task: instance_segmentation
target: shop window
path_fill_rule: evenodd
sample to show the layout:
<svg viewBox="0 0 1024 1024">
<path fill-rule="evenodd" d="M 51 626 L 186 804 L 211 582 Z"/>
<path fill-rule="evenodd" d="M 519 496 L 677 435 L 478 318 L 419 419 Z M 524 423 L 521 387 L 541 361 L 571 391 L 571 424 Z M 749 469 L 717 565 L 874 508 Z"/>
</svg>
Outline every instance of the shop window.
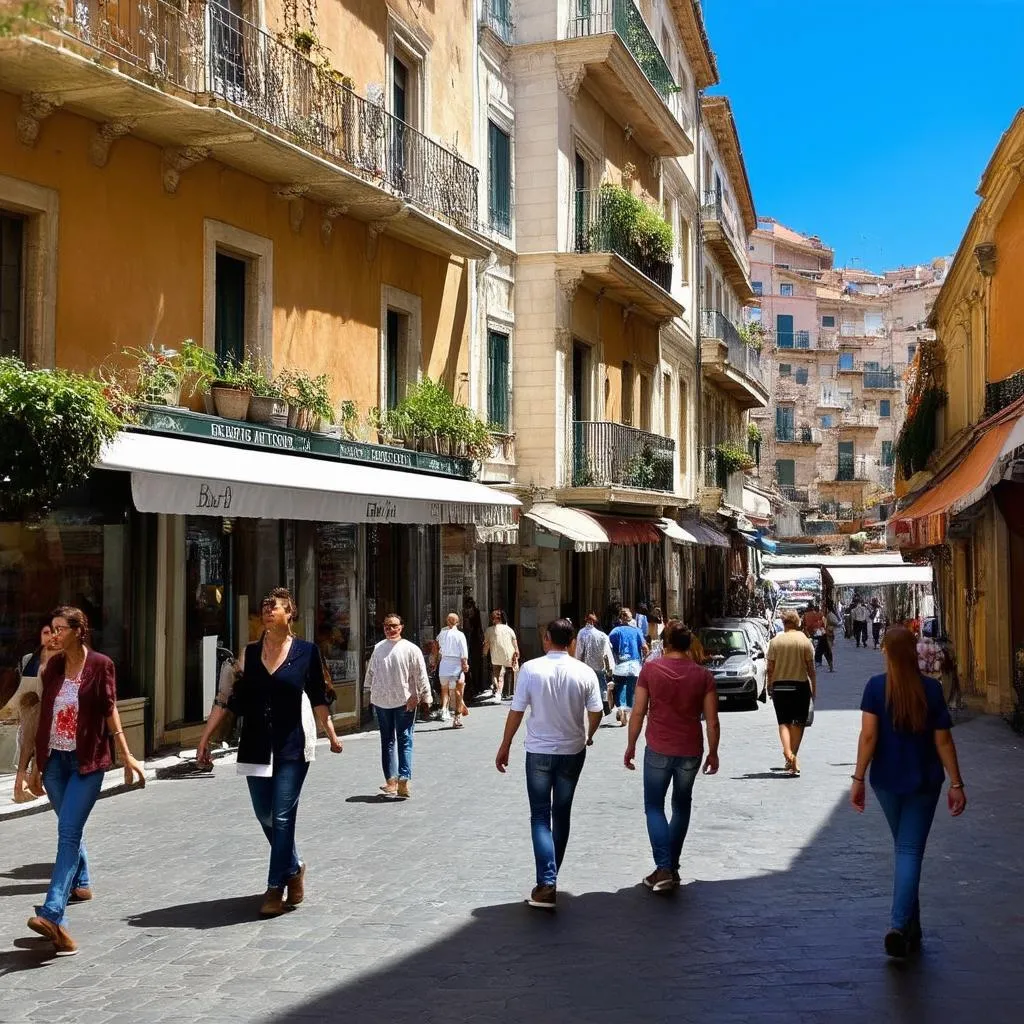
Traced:
<svg viewBox="0 0 1024 1024">
<path fill-rule="evenodd" d="M 509 354 L 509 334 L 490 330 L 488 335 L 487 408 L 488 421 L 491 426 L 502 432 L 508 433 L 510 423 Z"/>
<path fill-rule="evenodd" d="M 0 211 L 0 356 L 14 356 L 19 357 L 23 356 L 22 313 L 24 302 L 24 217 Z"/>
<path fill-rule="evenodd" d="M 228 363 L 241 364 L 245 357 L 246 286 L 247 268 L 245 260 L 217 251 L 215 275 L 215 318 L 214 349 L 219 364 L 224 365 Z"/>
<path fill-rule="evenodd" d="M 511 200 L 512 190 L 511 167 L 511 140 L 509 134 L 493 122 L 488 121 L 488 202 L 490 227 L 504 236 L 511 236 Z"/>
<path fill-rule="evenodd" d="M 337 701 L 332 710 L 332 714 L 355 714 L 357 710 L 357 692 L 360 644 L 359 621 L 360 598 L 357 573 L 358 527 L 348 524 L 322 523 L 315 526 L 316 568 L 316 609 L 315 638 L 337 693 Z"/>
</svg>

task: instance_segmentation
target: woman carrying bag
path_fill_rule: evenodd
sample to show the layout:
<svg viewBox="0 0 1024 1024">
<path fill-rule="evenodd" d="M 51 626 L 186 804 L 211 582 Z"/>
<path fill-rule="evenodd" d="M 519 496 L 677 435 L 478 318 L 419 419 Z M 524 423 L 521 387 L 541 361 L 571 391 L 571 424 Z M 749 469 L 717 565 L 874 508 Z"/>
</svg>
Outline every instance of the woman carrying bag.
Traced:
<svg viewBox="0 0 1024 1024">
<path fill-rule="evenodd" d="M 40 627 L 40 647 L 21 659 L 19 686 L 5 709 L 0 712 L 0 720 L 11 710 L 18 722 L 16 738 L 16 772 L 13 797 L 15 803 L 28 802 L 44 795 L 41 787 L 37 792 L 27 787 L 31 766 L 35 756 L 35 744 L 40 712 L 40 698 L 42 690 L 42 674 L 52 656 L 56 653 L 55 639 L 51 626 L 53 616 L 49 615 Z"/>
<path fill-rule="evenodd" d="M 275 588 L 261 601 L 262 639 L 246 647 L 240 676 L 228 701 L 218 698 L 198 745 L 197 761 L 210 766 L 209 742 L 228 710 L 241 717 L 241 735 L 238 750 L 238 773 L 246 777 L 253 809 L 271 847 L 267 889 L 260 908 L 261 916 L 277 916 L 303 902 L 306 865 L 301 861 L 295 842 L 298 803 L 309 765 L 314 758 L 318 722 L 328 737 L 332 752 L 339 753 L 343 750 L 329 713 L 330 688 L 318 646 L 293 635 L 291 627 L 296 607 L 287 589 Z"/>
</svg>

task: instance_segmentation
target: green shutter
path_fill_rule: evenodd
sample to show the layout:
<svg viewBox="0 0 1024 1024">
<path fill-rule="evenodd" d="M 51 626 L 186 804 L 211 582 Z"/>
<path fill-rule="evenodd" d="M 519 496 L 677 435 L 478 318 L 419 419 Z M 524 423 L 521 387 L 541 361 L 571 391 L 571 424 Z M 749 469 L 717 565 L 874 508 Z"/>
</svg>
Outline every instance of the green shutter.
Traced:
<svg viewBox="0 0 1024 1024">
<path fill-rule="evenodd" d="M 488 390 L 487 403 L 489 424 L 507 433 L 509 425 L 509 335 L 491 331 L 488 334 Z"/>
<path fill-rule="evenodd" d="M 506 236 L 510 236 L 511 230 L 511 148 L 509 135 L 492 122 L 488 122 L 488 179 L 489 221 L 491 228 Z"/>
</svg>

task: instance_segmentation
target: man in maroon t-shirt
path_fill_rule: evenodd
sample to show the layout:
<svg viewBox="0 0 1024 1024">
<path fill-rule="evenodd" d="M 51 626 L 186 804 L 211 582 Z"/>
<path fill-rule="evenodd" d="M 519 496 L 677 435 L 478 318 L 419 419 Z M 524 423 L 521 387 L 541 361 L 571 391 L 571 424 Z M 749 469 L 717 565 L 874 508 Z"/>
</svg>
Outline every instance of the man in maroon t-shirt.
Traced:
<svg viewBox="0 0 1024 1024">
<path fill-rule="evenodd" d="M 691 633 L 682 623 L 668 622 L 663 633 L 664 652 L 661 658 L 644 665 L 639 677 L 624 762 L 627 769 L 634 770 L 635 749 L 644 719 L 648 718 L 644 764 L 644 799 L 647 825 L 656 867 L 643 883 L 655 892 L 668 891 L 679 886 L 680 855 L 690 820 L 692 791 L 703 753 L 702 713 L 708 734 L 708 751 L 703 770 L 706 775 L 716 774 L 719 766 L 718 749 L 720 733 L 717 692 L 713 675 L 689 657 Z M 672 820 L 666 819 L 665 796 L 672 785 Z"/>
</svg>

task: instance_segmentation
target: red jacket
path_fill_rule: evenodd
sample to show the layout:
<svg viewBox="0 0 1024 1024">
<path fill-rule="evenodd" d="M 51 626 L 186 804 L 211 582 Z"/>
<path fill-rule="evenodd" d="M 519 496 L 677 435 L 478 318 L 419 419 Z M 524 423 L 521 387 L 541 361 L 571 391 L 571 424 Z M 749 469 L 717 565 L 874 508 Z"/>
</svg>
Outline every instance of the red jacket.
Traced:
<svg viewBox="0 0 1024 1024">
<path fill-rule="evenodd" d="M 106 726 L 106 720 L 116 707 L 117 699 L 114 663 L 106 656 L 89 649 L 81 675 L 76 741 L 76 752 L 81 776 L 112 767 L 110 740 Z M 40 714 L 36 738 L 36 762 L 40 771 L 44 771 L 50 750 L 49 745 L 55 700 L 65 679 L 65 655 L 59 654 L 50 659 L 42 673 L 42 690 Z"/>
</svg>

